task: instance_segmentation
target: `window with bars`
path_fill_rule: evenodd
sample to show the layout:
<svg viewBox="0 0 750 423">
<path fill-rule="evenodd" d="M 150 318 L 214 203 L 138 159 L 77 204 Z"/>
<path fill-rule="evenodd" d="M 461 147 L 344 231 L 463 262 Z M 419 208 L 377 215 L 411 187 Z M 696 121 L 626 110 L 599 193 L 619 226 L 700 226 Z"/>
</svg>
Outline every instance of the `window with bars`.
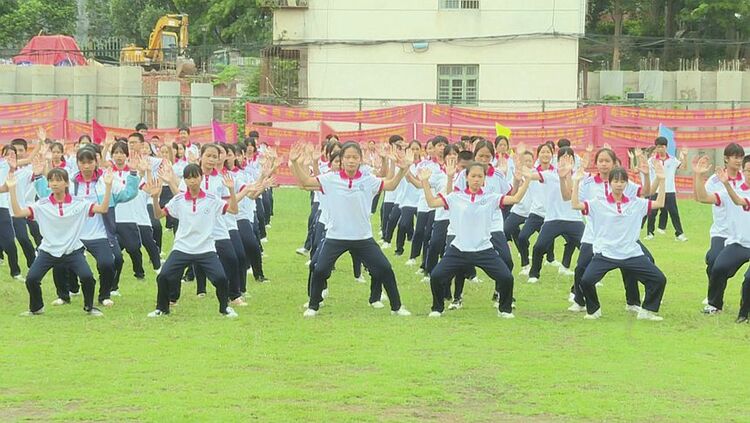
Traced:
<svg viewBox="0 0 750 423">
<path fill-rule="evenodd" d="M 479 9 L 480 0 L 439 0 L 439 5 L 440 9 Z"/>
<path fill-rule="evenodd" d="M 437 97 L 438 103 L 447 104 L 458 104 L 475 105 L 478 101 L 478 77 L 479 65 L 438 65 Z"/>
</svg>

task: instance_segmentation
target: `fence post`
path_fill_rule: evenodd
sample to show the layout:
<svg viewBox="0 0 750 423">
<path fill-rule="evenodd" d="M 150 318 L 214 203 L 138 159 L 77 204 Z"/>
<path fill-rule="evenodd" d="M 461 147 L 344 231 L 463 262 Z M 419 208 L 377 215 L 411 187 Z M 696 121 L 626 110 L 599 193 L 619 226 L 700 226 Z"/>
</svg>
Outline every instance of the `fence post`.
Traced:
<svg viewBox="0 0 750 423">
<path fill-rule="evenodd" d="M 542 100 L 542 112 L 545 112 L 546 110 L 546 100 Z"/>
<path fill-rule="evenodd" d="M 86 93 L 85 97 L 86 117 L 86 122 L 89 122 L 90 120 L 90 95 Z"/>
<path fill-rule="evenodd" d="M 362 109 L 363 103 L 361 96 L 358 100 L 358 109 L 361 113 Z M 362 129 L 362 124 L 360 121 L 358 124 L 358 130 L 361 131 Z"/>
</svg>

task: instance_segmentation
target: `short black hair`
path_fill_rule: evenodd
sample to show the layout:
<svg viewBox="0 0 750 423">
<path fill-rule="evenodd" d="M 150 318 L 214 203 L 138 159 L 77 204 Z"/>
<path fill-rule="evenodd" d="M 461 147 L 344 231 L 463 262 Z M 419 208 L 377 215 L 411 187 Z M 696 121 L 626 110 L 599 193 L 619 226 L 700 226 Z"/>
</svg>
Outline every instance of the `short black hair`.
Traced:
<svg viewBox="0 0 750 423">
<path fill-rule="evenodd" d="M 183 171 L 183 178 L 187 178 L 202 177 L 203 175 L 201 167 L 199 165 L 191 163 L 186 166 Z"/>
<path fill-rule="evenodd" d="M 145 142 L 145 137 L 144 139 L 143 135 L 138 132 L 133 132 L 128 136 L 128 140 L 130 138 L 137 138 L 141 144 L 142 143 Z"/>
<path fill-rule="evenodd" d="M 662 145 L 667 146 L 668 144 L 668 140 L 664 137 L 660 136 L 655 139 L 654 144 L 656 146 Z"/>
<path fill-rule="evenodd" d="M 494 144 L 486 140 L 479 138 L 477 138 L 477 143 L 474 148 L 474 157 L 476 157 L 477 151 L 478 153 L 481 149 L 486 148 L 490 151 L 491 156 L 495 157 L 495 151 Z"/>
<path fill-rule="evenodd" d="M 750 155 L 745 155 L 743 159 L 742 164 L 743 170 L 745 166 L 745 165 L 750 162 Z"/>
<path fill-rule="evenodd" d="M 571 147 L 571 141 L 565 138 L 562 138 L 558 140 L 557 144 L 558 148 L 569 147 Z"/>
<path fill-rule="evenodd" d="M 178 133 L 184 131 L 189 135 L 190 135 L 190 128 L 186 126 L 182 125 L 184 126 L 180 126 L 178 130 Z"/>
<path fill-rule="evenodd" d="M 260 137 L 260 135 L 258 131 L 254 130 L 248 133 L 248 137 L 256 138 L 256 139 Z"/>
<path fill-rule="evenodd" d="M 61 180 L 65 182 L 65 183 L 69 183 L 69 176 L 67 171 L 63 168 L 54 168 L 49 170 L 46 177 L 48 181 L 53 180 Z"/>
<path fill-rule="evenodd" d="M 398 135 L 393 135 L 389 137 L 388 143 L 392 145 L 404 140 L 404 139 L 402 136 Z"/>
<path fill-rule="evenodd" d="M 509 146 L 509 140 L 506 136 L 502 135 L 498 135 L 495 139 L 494 144 L 496 148 L 498 144 L 504 141 L 506 144 L 507 145 Z"/>
<path fill-rule="evenodd" d="M 9 144 L 2 147 L 2 152 L 1 150 L 2 155 L 5 155 L 6 152 L 11 151 L 17 154 L 17 151 L 14 145 Z"/>
<path fill-rule="evenodd" d="M 461 151 L 458 146 L 459 145 L 453 144 L 449 144 L 448 146 L 447 144 L 443 150 L 442 155 L 443 159 L 444 158 L 452 152 L 459 156 Z"/>
<path fill-rule="evenodd" d="M 464 161 L 473 161 L 474 156 L 473 152 L 467 150 L 463 150 L 458 153 L 458 159 Z"/>
<path fill-rule="evenodd" d="M 609 175 L 608 179 L 610 183 L 615 180 L 620 181 L 629 181 L 629 176 L 627 170 L 621 167 L 617 166 L 612 169 Z"/>
<path fill-rule="evenodd" d="M 575 154 L 573 149 L 569 147 L 563 147 L 558 150 L 558 151 L 557 155 L 558 159 L 566 155 L 568 155 L 575 158 Z"/>
<path fill-rule="evenodd" d="M 112 155 L 117 151 L 119 151 L 129 157 L 129 150 L 128 145 L 126 142 L 118 141 L 113 144 L 113 145 L 110 151 Z"/>
<path fill-rule="evenodd" d="M 442 136 L 435 136 L 431 141 L 431 143 L 433 147 L 438 145 L 439 144 L 443 144 L 447 145 L 449 144 L 449 140 L 446 137 Z"/>
<path fill-rule="evenodd" d="M 76 160 L 80 162 L 81 161 L 96 161 L 96 156 L 97 152 L 96 149 L 88 146 L 86 146 L 79 149 L 76 154 Z"/>
<path fill-rule="evenodd" d="M 745 157 L 745 152 L 744 148 L 740 145 L 736 143 L 729 143 L 725 148 L 723 154 L 726 157 Z"/>
<path fill-rule="evenodd" d="M 149 129 L 147 125 L 144 123 L 138 123 L 135 127 L 135 131 L 147 130 Z"/>
<path fill-rule="evenodd" d="M 22 138 L 15 138 L 17 139 L 13 139 L 10 144 L 14 146 L 22 146 L 25 148 L 23 149 L 28 149 L 28 144 L 26 140 Z"/>
</svg>

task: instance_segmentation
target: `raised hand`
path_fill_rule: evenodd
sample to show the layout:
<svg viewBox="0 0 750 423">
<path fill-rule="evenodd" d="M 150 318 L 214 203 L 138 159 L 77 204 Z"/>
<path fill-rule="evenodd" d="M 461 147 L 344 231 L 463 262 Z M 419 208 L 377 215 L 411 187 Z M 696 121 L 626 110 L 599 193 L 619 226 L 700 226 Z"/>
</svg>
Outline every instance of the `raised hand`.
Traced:
<svg viewBox="0 0 750 423">
<path fill-rule="evenodd" d="M 17 185 L 17 181 L 13 170 L 10 170 L 8 174 L 5 183 L 9 190 L 12 190 Z"/>
<path fill-rule="evenodd" d="M 586 152 L 590 154 L 593 152 L 594 148 L 593 144 L 592 143 L 588 143 L 586 147 Z"/>
<path fill-rule="evenodd" d="M 693 166 L 695 173 L 702 175 L 704 175 L 709 172 L 712 166 L 708 157 L 704 156 L 700 156 L 694 161 Z"/>
<path fill-rule="evenodd" d="M 611 149 L 611 145 L 608 143 L 604 143 L 603 146 L 603 148 L 610 149 Z"/>
<path fill-rule="evenodd" d="M 276 178 L 272 176 L 267 178 L 263 181 L 263 188 L 267 189 L 276 186 Z"/>
<path fill-rule="evenodd" d="M 558 160 L 558 175 L 563 178 L 569 176 L 572 170 L 574 162 L 572 156 L 565 155 Z M 582 165 L 580 169 L 584 168 Z"/>
<path fill-rule="evenodd" d="M 155 179 L 148 178 L 148 179 L 145 186 L 144 187 L 144 191 L 146 191 L 150 196 L 154 198 L 158 198 L 160 196 L 161 192 L 161 184 L 157 183 L 157 180 Z"/>
<path fill-rule="evenodd" d="M 726 169 L 727 168 L 717 168 L 716 172 L 715 173 L 718 179 L 724 184 L 724 183 L 728 183 L 729 179 L 728 173 Z"/>
<path fill-rule="evenodd" d="M 506 174 L 508 170 L 508 164 L 507 160 L 503 156 L 499 156 L 497 159 L 496 166 L 495 166 L 501 173 Z"/>
<path fill-rule="evenodd" d="M 531 172 L 531 168 L 525 167 L 526 166 L 521 166 L 517 171 L 522 178 L 527 180 L 531 177 L 532 173 Z"/>
<path fill-rule="evenodd" d="M 587 153 L 580 157 L 580 167 L 584 169 L 587 169 L 589 165 L 591 157 L 591 154 L 587 152 Z M 575 160 L 571 157 L 573 165 L 575 164 Z"/>
<path fill-rule="evenodd" d="M 158 171 L 158 175 L 159 179 L 166 183 L 170 183 L 171 182 L 175 179 L 175 175 L 172 167 L 170 166 L 162 166 Z"/>
<path fill-rule="evenodd" d="M 650 170 L 648 162 L 643 153 L 641 152 L 637 157 L 637 168 L 639 172 L 645 174 L 649 174 Z"/>
<path fill-rule="evenodd" d="M 40 157 L 35 157 L 33 161 L 32 162 L 32 169 L 33 175 L 41 175 L 43 174 L 45 169 L 46 161 L 44 158 Z"/>
<path fill-rule="evenodd" d="M 585 176 L 585 172 L 583 167 L 579 167 L 575 173 L 574 173 L 572 178 L 574 182 L 580 182 Z"/>
<path fill-rule="evenodd" d="M 386 143 L 382 143 L 384 144 L 381 144 L 378 153 L 380 158 L 388 157 L 390 155 L 391 151 L 390 145 Z"/>
<path fill-rule="evenodd" d="M 679 154 L 679 160 L 681 161 L 685 161 L 688 156 L 688 152 L 687 149 L 683 148 L 682 150 L 681 148 L 678 154 Z"/>
<path fill-rule="evenodd" d="M 519 142 L 516 146 L 515 150 L 517 155 L 519 156 L 523 154 L 523 153 L 528 150 L 524 142 Z"/>
<path fill-rule="evenodd" d="M 290 149 L 289 156 L 290 161 L 294 162 L 298 161 L 301 156 L 303 152 L 303 147 L 301 143 L 297 142 L 292 145 Z"/>
<path fill-rule="evenodd" d="M 411 149 L 407 149 L 399 159 L 398 163 L 398 167 L 405 170 L 409 168 L 413 162 L 414 160 L 414 153 Z"/>
<path fill-rule="evenodd" d="M 199 159 L 199 157 L 195 152 L 191 151 L 187 153 L 187 158 L 189 163 L 192 164 L 197 164 Z"/>
<path fill-rule="evenodd" d="M 665 173 L 663 163 L 659 160 L 654 160 L 654 164 L 655 174 L 658 180 L 659 179 L 664 179 L 665 177 Z"/>
<path fill-rule="evenodd" d="M 43 144 L 47 137 L 47 133 L 45 128 L 43 127 L 38 127 L 36 132 L 37 138 L 40 144 Z"/>
<path fill-rule="evenodd" d="M 449 178 L 453 178 L 455 176 L 457 168 L 457 161 L 456 157 L 452 156 L 450 156 L 446 158 L 445 167 L 446 174 Z"/>
<path fill-rule="evenodd" d="M 229 173 L 223 175 L 222 181 L 224 186 L 228 188 L 232 193 L 233 191 L 235 186 L 235 182 L 233 178 Z"/>
<path fill-rule="evenodd" d="M 423 167 L 423 168 L 419 170 L 418 175 L 420 180 L 423 181 L 428 181 L 430 178 L 432 173 L 430 169 L 426 167 Z"/>
<path fill-rule="evenodd" d="M 114 178 L 114 173 L 109 169 L 107 169 L 104 173 L 103 178 L 105 185 L 110 186 L 112 185 Z"/>
</svg>

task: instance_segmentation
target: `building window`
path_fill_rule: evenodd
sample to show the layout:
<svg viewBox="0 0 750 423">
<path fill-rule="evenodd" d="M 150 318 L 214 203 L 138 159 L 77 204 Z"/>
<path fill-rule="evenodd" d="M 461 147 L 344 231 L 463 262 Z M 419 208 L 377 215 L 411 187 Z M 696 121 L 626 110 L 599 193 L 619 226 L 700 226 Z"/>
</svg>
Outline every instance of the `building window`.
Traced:
<svg viewBox="0 0 750 423">
<path fill-rule="evenodd" d="M 439 5 L 440 9 L 479 9 L 480 0 L 439 0 Z"/>
<path fill-rule="evenodd" d="M 478 98 L 478 77 L 479 65 L 438 65 L 438 88 L 437 99 L 439 103 L 446 104 L 477 104 Z"/>
</svg>

